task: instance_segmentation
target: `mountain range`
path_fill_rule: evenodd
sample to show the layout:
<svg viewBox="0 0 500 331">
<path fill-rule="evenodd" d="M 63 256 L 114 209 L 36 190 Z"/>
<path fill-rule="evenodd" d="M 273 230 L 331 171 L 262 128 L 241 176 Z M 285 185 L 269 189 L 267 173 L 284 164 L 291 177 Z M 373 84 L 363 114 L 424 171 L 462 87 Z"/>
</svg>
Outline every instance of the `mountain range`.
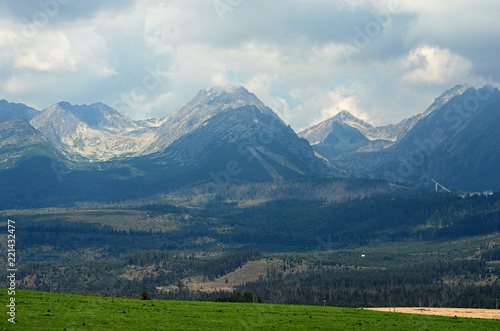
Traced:
<svg viewBox="0 0 500 331">
<path fill-rule="evenodd" d="M 463 85 L 458 85 L 442 94 L 422 113 L 403 120 L 396 124 L 392 124 L 384 126 L 375 127 L 357 118 L 345 110 L 326 120 L 305 130 L 297 134 L 310 142 L 314 149 L 331 159 L 355 152 L 371 152 L 380 150 L 393 145 L 404 137 L 413 127 L 417 122 L 428 115 L 435 110 L 440 108 L 448 102 L 452 97 L 460 95 L 470 87 L 465 84 Z"/>
<path fill-rule="evenodd" d="M 500 120 L 500 92 L 490 85 L 477 89 L 463 85 L 458 85 L 440 95 L 426 111 L 396 124 L 375 128 L 344 111 L 321 123 L 299 133 L 300 136 L 310 141 L 314 150 L 323 155 L 351 176 L 367 178 L 376 178 L 418 186 L 430 185 L 432 178 L 450 188 L 466 190 L 498 190 L 500 186 L 500 177 L 498 170 L 500 163 L 500 131 L 498 127 Z"/>
<path fill-rule="evenodd" d="M 24 105 L 0 100 L 0 183 L 3 189 L 2 198 L 9 205 L 29 199 L 42 202 L 46 200 L 71 201 L 91 198 L 98 200 L 103 197 L 119 199 L 145 197 L 190 183 L 213 182 L 224 185 L 232 181 L 271 182 L 324 176 L 381 179 L 414 187 L 428 185 L 433 178 L 449 188 L 471 190 L 500 189 L 500 177 L 497 173 L 500 154 L 500 91 L 489 85 L 479 89 L 458 85 L 444 93 L 424 112 L 393 125 L 375 127 L 344 111 L 327 120 L 297 134 L 254 95 L 241 86 L 215 87 L 209 90 L 202 90 L 188 103 L 162 119 L 134 121 L 105 104 L 77 105 L 61 102 L 40 111 Z"/>
<path fill-rule="evenodd" d="M 142 121 L 134 121 L 101 103 L 80 106 L 61 102 L 41 111 L 2 101 L 0 111 L 0 184 L 5 190 L 1 192 L 2 202 L 10 206 L 27 201 L 58 201 L 65 203 L 82 200 L 89 201 L 131 199 L 147 197 L 166 192 L 183 185 L 197 182 L 217 184 L 221 187 L 233 181 L 274 182 L 297 178 L 313 177 L 333 171 L 323 159 L 317 157 L 307 141 L 301 138 L 253 94 L 242 87 L 216 87 L 209 90 L 203 90 L 190 102 L 165 118 Z"/>
</svg>

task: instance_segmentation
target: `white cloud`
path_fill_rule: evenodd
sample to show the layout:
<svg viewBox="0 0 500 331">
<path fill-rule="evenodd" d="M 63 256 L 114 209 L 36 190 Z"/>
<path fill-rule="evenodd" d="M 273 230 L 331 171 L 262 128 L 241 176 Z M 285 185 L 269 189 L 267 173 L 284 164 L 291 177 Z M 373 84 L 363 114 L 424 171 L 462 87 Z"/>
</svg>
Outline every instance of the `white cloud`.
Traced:
<svg viewBox="0 0 500 331">
<path fill-rule="evenodd" d="M 12 76 L 5 80 L 2 84 L 2 89 L 8 94 L 12 95 L 16 95 L 29 92 L 33 92 L 37 90 L 39 84 L 34 79 L 30 79 L 30 77 L 22 76 Z"/>
<path fill-rule="evenodd" d="M 340 45 L 352 44 L 356 28 L 363 28 L 374 19 L 373 13 L 387 8 L 394 0 L 380 1 L 376 0 L 312 1 L 299 0 L 245 1 L 236 6 L 220 21 L 212 2 L 203 0 L 181 1 L 140 0 L 123 7 L 120 2 L 70 2 L 31 38 L 14 48 L 9 40 L 22 37 L 22 16 L 32 17 L 34 13 L 22 11 L 10 16 L 6 10 L 0 13 L 0 96 L 17 101 L 31 100 L 32 104 L 47 105 L 63 100 L 75 103 L 112 102 L 119 96 L 128 93 L 142 84 L 148 68 L 161 67 L 161 83 L 132 107 L 117 109 L 136 119 L 153 116 L 161 118 L 189 101 L 202 88 L 209 88 L 214 85 L 241 84 L 254 93 L 295 129 L 301 129 L 345 109 L 366 120 L 372 120 L 378 125 L 397 121 L 423 111 L 444 90 L 475 77 L 492 75 L 497 81 L 500 74 L 497 56 L 499 49 L 496 40 L 500 25 L 496 14 L 500 8 L 500 2 L 493 0 L 453 3 L 430 1 L 401 1 L 400 12 L 391 15 L 391 24 L 348 62 Z"/>
<path fill-rule="evenodd" d="M 436 83 L 440 84 L 448 81 L 450 82 L 454 81 L 458 78 L 463 78 L 468 75 L 472 67 L 472 63 L 464 57 L 452 53 L 447 49 L 440 49 L 442 48 L 424 45 L 412 50 L 405 58 L 403 65 L 408 71 L 402 78 L 403 80 L 415 83 Z"/>
<path fill-rule="evenodd" d="M 142 118 L 146 117 L 150 117 L 152 113 L 155 109 L 169 107 L 169 104 L 171 100 L 175 97 L 174 93 L 170 92 L 167 92 L 151 98 L 148 98 L 148 101 L 139 105 L 138 108 L 143 116 L 141 116 Z"/>
<path fill-rule="evenodd" d="M 82 71 L 86 74 L 91 73 L 98 77 L 107 77 L 116 73 L 105 59 L 107 48 L 105 40 L 91 28 L 80 24 L 64 30 L 40 30 L 28 38 L 22 31 L 24 25 L 16 24 L 11 24 L 8 28 L 0 30 L 0 35 L 4 35 L 9 42 L 3 41 L 0 46 L 5 56 L 12 64 L 11 70 L 24 71 L 30 71 L 51 73 L 72 72 Z"/>
<path fill-rule="evenodd" d="M 318 123 L 327 119 L 334 116 L 343 110 L 347 110 L 348 111 L 355 116 L 368 122 L 369 117 L 362 108 L 359 101 L 359 97 L 356 91 L 360 89 L 359 83 L 353 83 L 348 86 L 340 86 L 331 91 L 328 91 L 328 103 L 321 110 L 321 117 L 315 121 Z"/>
<path fill-rule="evenodd" d="M 15 57 L 14 62 L 15 68 L 46 72 L 58 72 L 71 71 L 73 72 L 77 70 L 77 66 L 81 60 L 80 55 L 74 51 L 67 37 L 61 32 L 43 33 L 20 47 L 18 52 Z"/>
</svg>

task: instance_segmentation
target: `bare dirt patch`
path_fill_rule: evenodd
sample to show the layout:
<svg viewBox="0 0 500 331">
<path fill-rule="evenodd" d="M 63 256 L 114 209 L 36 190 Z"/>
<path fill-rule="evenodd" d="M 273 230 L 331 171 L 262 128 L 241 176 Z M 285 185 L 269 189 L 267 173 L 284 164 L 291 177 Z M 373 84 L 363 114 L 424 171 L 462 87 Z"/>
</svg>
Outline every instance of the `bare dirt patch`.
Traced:
<svg viewBox="0 0 500 331">
<path fill-rule="evenodd" d="M 122 274 L 118 276 L 132 281 L 136 280 L 140 280 L 139 281 L 143 279 L 147 276 L 157 276 L 158 274 L 159 273 L 154 270 L 155 266 L 152 265 L 147 267 L 143 267 L 132 265 L 130 265 L 125 268 L 125 272 Z"/>
<path fill-rule="evenodd" d="M 238 285 L 248 282 L 258 280 L 260 275 L 266 277 L 267 268 L 267 264 L 265 260 L 260 260 L 258 261 L 249 261 L 242 267 L 238 269 L 212 281 L 202 281 L 203 276 L 196 277 L 191 280 L 186 282 L 186 286 L 191 290 L 199 290 L 207 292 L 212 292 L 220 290 L 231 291 Z"/>
<path fill-rule="evenodd" d="M 432 315 L 451 316 L 477 318 L 500 319 L 500 310 L 488 309 L 480 309 L 458 308 L 417 307 L 399 307 L 391 308 L 385 307 L 383 308 L 364 308 L 369 310 L 386 311 L 404 313 L 421 314 Z"/>
</svg>

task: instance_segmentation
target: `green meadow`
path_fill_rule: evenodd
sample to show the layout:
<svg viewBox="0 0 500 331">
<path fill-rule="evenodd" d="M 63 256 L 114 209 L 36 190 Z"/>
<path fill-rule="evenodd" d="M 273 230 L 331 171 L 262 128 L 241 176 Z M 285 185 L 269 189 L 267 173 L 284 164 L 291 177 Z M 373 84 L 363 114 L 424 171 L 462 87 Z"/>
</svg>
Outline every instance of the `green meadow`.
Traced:
<svg viewBox="0 0 500 331">
<path fill-rule="evenodd" d="M 8 323 L 7 306 L 10 299 L 7 290 L 0 290 L 0 299 L 4 311 L 0 322 L 1 330 L 388 330 L 495 330 L 499 328 L 500 322 L 496 320 L 417 315 L 324 306 L 312 306 L 202 302 L 192 301 L 143 300 L 127 298 L 114 298 L 83 295 L 20 291 L 15 292 L 16 312 L 16 324 Z"/>
</svg>

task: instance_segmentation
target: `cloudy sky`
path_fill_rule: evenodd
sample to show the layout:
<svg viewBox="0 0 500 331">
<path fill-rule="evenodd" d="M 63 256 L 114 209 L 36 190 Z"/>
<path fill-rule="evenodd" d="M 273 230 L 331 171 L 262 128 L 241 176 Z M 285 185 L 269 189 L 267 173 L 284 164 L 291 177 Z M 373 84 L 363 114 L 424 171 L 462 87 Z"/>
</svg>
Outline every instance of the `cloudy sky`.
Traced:
<svg viewBox="0 0 500 331">
<path fill-rule="evenodd" d="M 438 95 L 457 84 L 466 83 L 472 86 L 482 86 L 488 82 L 498 87 L 500 79 L 500 1 L 372 0 L 172 0 L 168 1 L 114 0 L 32 0 L 26 1 L 1 1 L 0 6 L 0 97 L 12 102 L 21 102 L 42 109 L 63 100 L 74 104 L 107 103 L 133 119 L 163 117 L 189 101 L 201 89 L 230 84 L 244 86 L 277 112 L 293 129 L 300 130 L 334 115 L 344 109 L 374 125 L 390 124 L 424 111 Z"/>
</svg>

